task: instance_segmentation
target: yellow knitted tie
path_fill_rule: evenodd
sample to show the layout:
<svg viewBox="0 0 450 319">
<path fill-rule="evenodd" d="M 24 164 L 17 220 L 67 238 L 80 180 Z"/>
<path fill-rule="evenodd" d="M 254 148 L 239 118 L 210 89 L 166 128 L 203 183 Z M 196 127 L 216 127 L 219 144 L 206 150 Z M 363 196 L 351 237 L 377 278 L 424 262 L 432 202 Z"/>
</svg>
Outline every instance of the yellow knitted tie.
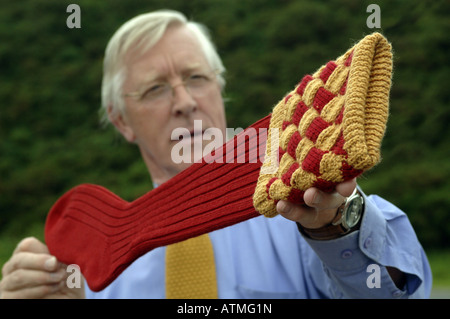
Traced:
<svg viewBox="0 0 450 319">
<path fill-rule="evenodd" d="M 166 299 L 217 299 L 217 288 L 214 255 L 212 244 L 208 234 L 204 234 L 200 236 L 167 246 L 166 251 Z"/>
</svg>

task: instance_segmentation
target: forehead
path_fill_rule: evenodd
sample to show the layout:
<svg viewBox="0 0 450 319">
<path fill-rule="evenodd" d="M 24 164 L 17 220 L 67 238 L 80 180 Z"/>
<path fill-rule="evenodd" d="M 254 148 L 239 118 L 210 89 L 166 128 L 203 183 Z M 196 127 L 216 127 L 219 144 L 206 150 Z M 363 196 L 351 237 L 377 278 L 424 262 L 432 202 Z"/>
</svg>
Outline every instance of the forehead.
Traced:
<svg viewBox="0 0 450 319">
<path fill-rule="evenodd" d="M 136 49 L 131 49 L 125 57 L 125 65 L 127 69 L 128 76 L 135 81 L 139 81 L 146 80 L 155 76 L 168 76 L 189 71 L 195 69 L 206 68 L 208 65 L 206 58 L 198 40 L 190 30 L 183 26 L 173 26 L 168 28 L 160 40 L 152 47 L 146 51 L 140 52 Z"/>
</svg>

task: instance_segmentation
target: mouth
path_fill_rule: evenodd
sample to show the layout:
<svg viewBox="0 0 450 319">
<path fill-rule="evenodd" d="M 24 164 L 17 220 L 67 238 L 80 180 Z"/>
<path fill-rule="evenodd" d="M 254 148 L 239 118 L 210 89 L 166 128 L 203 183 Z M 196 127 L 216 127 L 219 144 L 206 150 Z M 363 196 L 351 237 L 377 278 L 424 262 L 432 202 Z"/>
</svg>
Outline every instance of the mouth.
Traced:
<svg viewBox="0 0 450 319">
<path fill-rule="evenodd" d="M 194 139 L 202 139 L 205 132 L 205 130 L 197 130 L 191 129 L 187 132 L 179 135 L 179 140 L 193 143 Z"/>
<path fill-rule="evenodd" d="M 205 131 L 206 130 L 192 130 L 188 131 L 190 132 L 190 137 L 193 138 L 198 137 L 202 137 Z"/>
</svg>

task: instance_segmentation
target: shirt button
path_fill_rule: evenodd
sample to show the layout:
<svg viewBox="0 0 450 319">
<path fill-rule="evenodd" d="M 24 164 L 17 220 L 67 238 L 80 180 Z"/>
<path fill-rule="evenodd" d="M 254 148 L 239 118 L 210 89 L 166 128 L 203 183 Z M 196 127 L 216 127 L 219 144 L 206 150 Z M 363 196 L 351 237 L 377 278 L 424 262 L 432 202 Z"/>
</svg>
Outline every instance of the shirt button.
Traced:
<svg viewBox="0 0 450 319">
<path fill-rule="evenodd" d="M 365 248 L 369 248 L 371 246 L 372 242 L 372 239 L 373 238 L 369 237 L 365 240 L 364 245 Z"/>
<path fill-rule="evenodd" d="M 350 256 L 351 258 L 353 254 L 352 250 L 348 249 L 341 252 L 341 258 L 346 259 L 350 258 Z"/>
</svg>

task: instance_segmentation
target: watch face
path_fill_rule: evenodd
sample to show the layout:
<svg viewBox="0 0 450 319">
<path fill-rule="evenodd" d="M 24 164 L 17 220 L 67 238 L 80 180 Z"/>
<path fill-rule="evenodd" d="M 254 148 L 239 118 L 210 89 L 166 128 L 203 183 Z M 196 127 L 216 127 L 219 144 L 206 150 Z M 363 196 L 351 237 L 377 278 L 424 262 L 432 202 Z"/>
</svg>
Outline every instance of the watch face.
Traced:
<svg viewBox="0 0 450 319">
<path fill-rule="evenodd" d="M 361 197 L 355 197 L 351 202 L 346 212 L 345 217 L 345 222 L 348 228 L 351 228 L 355 226 L 358 222 L 361 216 L 363 201 Z"/>
</svg>

